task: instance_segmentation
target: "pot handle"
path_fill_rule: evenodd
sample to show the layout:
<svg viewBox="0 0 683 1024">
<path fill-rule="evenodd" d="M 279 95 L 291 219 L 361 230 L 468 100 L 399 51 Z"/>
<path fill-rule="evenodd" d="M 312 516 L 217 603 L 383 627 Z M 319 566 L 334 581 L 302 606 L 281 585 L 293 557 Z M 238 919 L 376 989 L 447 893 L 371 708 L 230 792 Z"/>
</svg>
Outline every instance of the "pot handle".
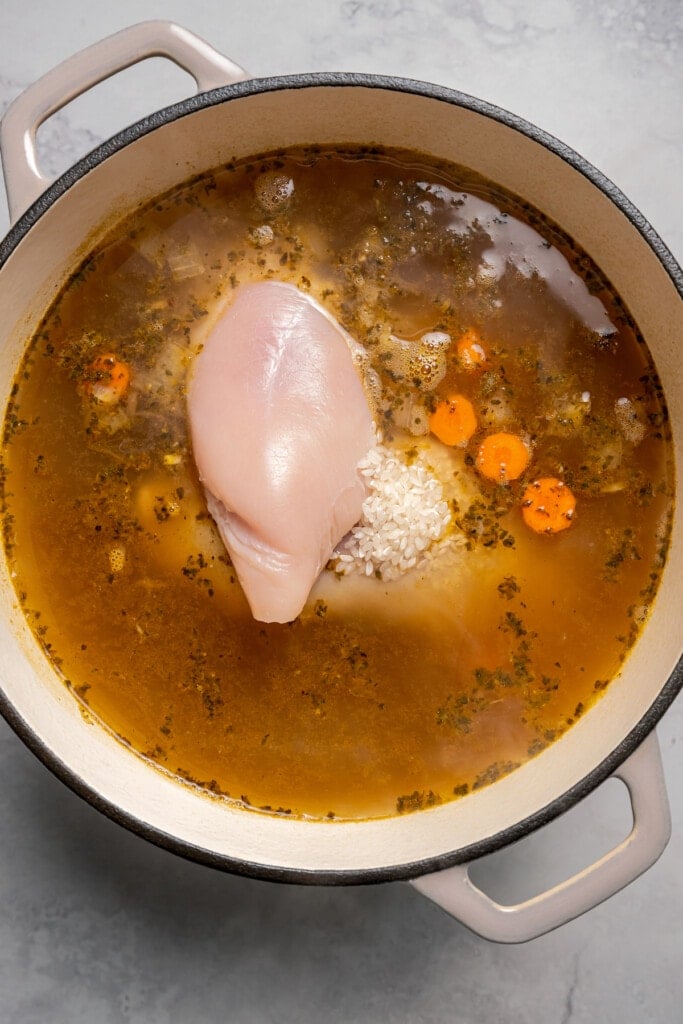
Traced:
<svg viewBox="0 0 683 1024">
<path fill-rule="evenodd" d="M 12 222 L 31 205 L 50 183 L 50 179 L 43 175 L 38 166 L 35 143 L 37 130 L 44 121 L 75 98 L 102 81 L 144 59 L 158 56 L 167 58 L 189 73 L 195 80 L 199 93 L 249 78 L 246 71 L 222 55 L 203 40 L 189 31 L 169 21 L 153 20 L 133 25 L 93 44 L 53 68 L 16 98 L 8 108 L 0 125 L 0 149 L 9 209 Z"/>
<path fill-rule="evenodd" d="M 492 899 L 472 882 L 465 864 L 411 880 L 414 887 L 477 934 L 489 940 L 506 943 L 524 942 L 546 933 L 591 909 L 633 881 L 656 861 L 666 847 L 671 831 L 671 820 L 659 745 L 654 731 L 613 774 L 624 782 L 629 792 L 634 826 L 626 839 L 593 864 L 547 891 L 517 905 L 501 905 Z"/>
</svg>

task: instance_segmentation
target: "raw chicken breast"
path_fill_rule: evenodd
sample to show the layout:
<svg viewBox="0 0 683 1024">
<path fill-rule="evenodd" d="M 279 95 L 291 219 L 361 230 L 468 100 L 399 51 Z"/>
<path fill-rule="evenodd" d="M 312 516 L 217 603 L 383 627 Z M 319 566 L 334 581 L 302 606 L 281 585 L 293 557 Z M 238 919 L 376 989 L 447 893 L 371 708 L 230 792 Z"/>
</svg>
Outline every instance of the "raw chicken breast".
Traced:
<svg viewBox="0 0 683 1024">
<path fill-rule="evenodd" d="M 375 443 L 373 418 L 353 356 L 359 347 L 324 309 L 294 287 L 277 281 L 242 286 L 211 331 L 198 357 L 188 393 L 189 417 L 195 461 L 207 494 L 209 510 L 215 519 L 255 618 L 267 622 L 290 622 L 301 612 L 314 582 L 340 540 L 360 518 L 365 490 L 355 467 Z"/>
</svg>

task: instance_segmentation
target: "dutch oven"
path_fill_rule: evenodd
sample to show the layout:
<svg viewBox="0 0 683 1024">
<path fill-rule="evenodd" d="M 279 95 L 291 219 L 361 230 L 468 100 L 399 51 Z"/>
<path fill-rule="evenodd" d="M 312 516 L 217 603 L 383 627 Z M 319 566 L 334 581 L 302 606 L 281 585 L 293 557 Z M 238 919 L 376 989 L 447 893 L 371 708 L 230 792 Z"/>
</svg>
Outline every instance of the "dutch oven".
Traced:
<svg viewBox="0 0 683 1024">
<path fill-rule="evenodd" d="M 571 149 L 528 123 L 481 100 L 422 82 L 355 74 L 308 74 L 255 80 L 192 34 L 168 22 L 149 22 L 132 27 L 94 45 L 58 66 L 14 101 L 4 117 L 0 138 L 4 172 L 13 227 L 0 246 L 0 377 L 4 408 L 26 343 L 69 274 L 119 217 L 194 175 L 239 158 L 294 145 L 348 143 L 408 148 L 468 166 L 540 208 L 585 250 L 620 293 L 647 342 L 664 385 L 676 448 L 678 499 L 669 557 L 654 607 L 622 670 L 599 701 L 559 740 L 511 774 L 455 802 L 388 819 L 349 822 L 300 820 L 248 812 L 174 781 L 82 716 L 79 706 L 48 663 L 24 620 L 4 560 L 0 560 L 0 707 L 7 721 L 37 756 L 72 789 L 111 818 L 158 845 L 205 864 L 262 879 L 325 885 L 406 880 L 480 935 L 503 941 L 521 941 L 542 933 L 587 910 L 635 878 L 661 855 L 670 834 L 670 819 L 655 726 L 682 686 L 683 540 L 682 496 L 683 388 L 680 349 L 683 332 L 683 273 L 650 226 L 618 189 Z M 628 838 L 593 865 L 553 889 L 517 906 L 500 906 L 473 884 L 467 869 L 471 861 L 511 843 L 571 808 L 612 774 L 629 788 L 634 822 Z M 39 124 L 73 98 L 123 68 L 151 56 L 165 56 L 191 73 L 200 91 L 191 98 L 153 114 L 105 142 L 52 183 L 41 175 L 36 161 L 35 134 Z"/>
</svg>

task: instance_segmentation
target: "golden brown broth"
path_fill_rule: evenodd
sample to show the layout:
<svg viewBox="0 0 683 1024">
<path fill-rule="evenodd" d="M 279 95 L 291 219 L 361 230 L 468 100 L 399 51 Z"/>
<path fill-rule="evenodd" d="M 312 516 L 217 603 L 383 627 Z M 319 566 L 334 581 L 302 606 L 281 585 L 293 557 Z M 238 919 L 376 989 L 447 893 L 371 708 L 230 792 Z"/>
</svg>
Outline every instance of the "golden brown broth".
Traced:
<svg viewBox="0 0 683 1024">
<path fill-rule="evenodd" d="M 222 170 L 165 197 L 120 226 L 66 288 L 30 345 L 6 419 L 3 459 L 5 541 L 26 615 L 48 655 L 92 713 L 135 749 L 171 772 L 256 808 L 317 816 L 376 817 L 448 800 L 508 772 L 567 729 L 617 672 L 654 595 L 665 552 L 673 482 L 665 411 L 650 358 L 619 302 L 588 260 L 535 211 L 466 171 L 434 166 L 413 154 L 298 153 Z M 190 364 L 219 300 L 240 283 L 266 277 L 291 281 L 320 300 L 369 351 L 384 387 L 380 413 L 387 443 L 430 458 L 455 511 L 450 549 L 427 568 L 393 582 L 323 573 L 302 615 L 289 626 L 254 622 L 207 512 L 188 449 L 183 389 Z M 393 379 L 379 353 L 389 332 L 411 339 L 436 328 L 457 337 L 471 326 L 479 330 L 489 358 L 480 370 L 466 370 L 450 350 L 447 374 L 427 404 L 458 391 L 473 401 L 481 428 L 465 449 L 451 449 L 393 426 L 407 384 Z M 496 281 L 476 277 L 487 239 L 476 225 L 466 233 L 449 231 L 449 210 L 464 190 L 527 222 L 585 272 L 618 333 L 606 339 L 587 328 L 545 280 L 509 267 Z M 553 537 L 533 534 L 522 522 L 520 504 L 525 484 L 543 475 L 563 478 L 578 498 L 572 528 Z M 481 480 L 472 464 L 477 445 L 486 432 L 513 429 L 532 443 L 532 462 L 521 480 L 503 487 Z M 93 357 L 113 351 L 131 366 L 133 382 L 124 402 L 103 406 L 84 386 Z M 645 428 L 638 444 L 625 440 L 614 418 L 614 402 L 631 397 Z M 263 207 L 264 174 L 292 177 L 295 192 L 285 203 Z M 424 205 L 426 181 L 451 191 Z M 577 396 L 590 392 L 590 409 L 577 414 Z"/>
</svg>

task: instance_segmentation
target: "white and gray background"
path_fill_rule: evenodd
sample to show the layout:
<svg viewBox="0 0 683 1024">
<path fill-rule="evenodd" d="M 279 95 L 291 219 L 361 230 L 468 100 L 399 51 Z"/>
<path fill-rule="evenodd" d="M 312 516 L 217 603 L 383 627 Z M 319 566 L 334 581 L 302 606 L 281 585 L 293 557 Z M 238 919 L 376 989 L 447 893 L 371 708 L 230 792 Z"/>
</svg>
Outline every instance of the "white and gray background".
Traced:
<svg viewBox="0 0 683 1024">
<path fill-rule="evenodd" d="M 99 815 L 55 780 L 0 721 L 0 1024 L 425 1024 L 677 1024 L 683 1020 L 683 706 L 680 697 L 658 727 L 673 814 L 673 839 L 659 863 L 626 890 L 581 919 L 527 946 L 501 947 L 480 940 L 403 884 L 337 889 L 300 888 L 237 878 L 182 861 L 145 843 Z M 677 258 L 683 262 L 683 0 L 221 0 L 117 0 L 117 4 L 78 0 L 0 0 L 0 109 L 42 73 L 80 48 L 137 20 L 167 17 L 195 31 L 257 76 L 324 70 L 364 71 L 424 79 L 460 89 L 513 111 L 564 140 L 606 173 L 639 206 Z M 623 786 L 612 780 L 561 821 L 479 865 L 476 876 L 499 899 L 518 900 L 563 877 L 620 840 L 631 825 Z M 123 125 L 189 93 L 191 80 L 167 62 L 155 60 L 131 70 L 55 116 L 40 133 L 43 168 L 54 175 Z M 6 208 L 0 196 L 0 235 L 9 227 Z"/>
</svg>

